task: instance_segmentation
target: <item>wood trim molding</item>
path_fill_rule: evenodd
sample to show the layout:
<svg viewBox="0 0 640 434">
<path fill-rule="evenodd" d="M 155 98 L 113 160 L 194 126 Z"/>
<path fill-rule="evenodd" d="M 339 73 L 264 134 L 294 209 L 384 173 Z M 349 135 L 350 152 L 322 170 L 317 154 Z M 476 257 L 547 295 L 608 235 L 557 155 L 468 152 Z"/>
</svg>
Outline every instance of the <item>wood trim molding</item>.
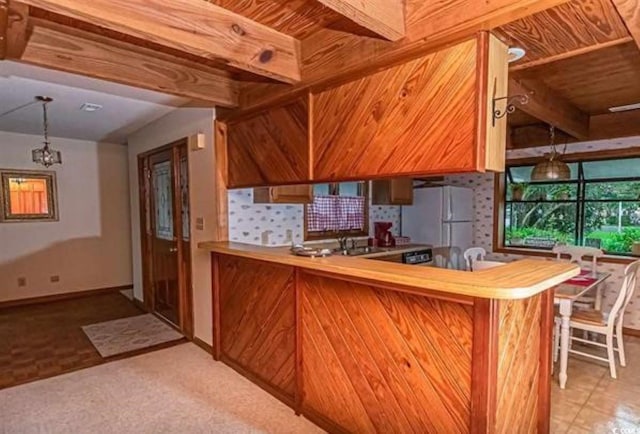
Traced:
<svg viewBox="0 0 640 434">
<path fill-rule="evenodd" d="M 540 355 L 538 387 L 538 433 L 550 433 L 551 404 L 552 358 L 552 350 L 554 319 L 554 290 L 553 288 L 541 294 L 540 346 L 539 351 Z"/>
<path fill-rule="evenodd" d="M 634 147 L 616 149 L 595 151 L 563 154 L 562 161 L 569 163 L 583 161 L 589 161 L 622 158 L 627 158 L 640 157 L 640 146 Z M 530 157 L 507 160 L 507 166 L 513 166 L 535 164 L 544 158 L 540 156 L 537 157 Z"/>
<path fill-rule="evenodd" d="M 196 345 L 205 351 L 209 354 L 213 354 L 213 349 L 212 345 L 207 344 L 207 343 L 199 338 L 194 336 L 191 340 Z"/>
<path fill-rule="evenodd" d="M 474 317 L 471 387 L 472 394 L 471 399 L 471 434 L 493 433 L 495 429 L 497 405 L 497 388 L 499 341 L 500 301 L 493 299 L 474 298 L 474 307 L 473 319 Z"/>
<path fill-rule="evenodd" d="M 118 286 L 84 290 L 43 296 L 27 298 L 14 300 L 0 301 L 0 309 L 21 306 L 45 303 L 48 303 L 97 295 L 117 292 L 129 289 L 133 289 L 133 284 Z"/>
<path fill-rule="evenodd" d="M 638 329 L 634 329 L 626 327 L 624 327 L 623 330 L 623 334 L 629 336 L 636 337 L 640 338 L 640 330 Z"/>
<path fill-rule="evenodd" d="M 401 39 L 405 36 L 405 21 L 404 10 L 405 8 L 403 0 L 369 0 L 365 2 L 358 0 L 318 0 L 324 5 L 344 16 L 359 25 L 381 36 L 393 41 Z"/>
<path fill-rule="evenodd" d="M 219 255 L 215 253 L 211 253 L 212 275 L 212 323 L 212 332 L 213 342 L 212 355 L 214 359 L 218 361 L 221 360 L 221 335 L 220 331 L 221 325 L 220 302 L 219 261 Z"/>
</svg>

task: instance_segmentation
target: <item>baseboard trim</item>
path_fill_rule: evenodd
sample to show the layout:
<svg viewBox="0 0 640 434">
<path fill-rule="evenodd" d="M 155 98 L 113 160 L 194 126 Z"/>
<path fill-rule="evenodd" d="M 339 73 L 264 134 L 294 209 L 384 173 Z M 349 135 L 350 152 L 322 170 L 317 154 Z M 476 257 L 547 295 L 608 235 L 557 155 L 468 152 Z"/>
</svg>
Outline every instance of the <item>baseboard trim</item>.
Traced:
<svg viewBox="0 0 640 434">
<path fill-rule="evenodd" d="M 132 300 L 135 306 L 145 312 L 150 312 L 150 310 L 148 309 L 143 301 L 139 299 L 134 296 Z"/>
<path fill-rule="evenodd" d="M 630 336 L 639 337 L 640 337 L 640 330 L 636 329 L 633 329 L 625 327 L 623 329 L 623 334 Z"/>
<path fill-rule="evenodd" d="M 202 349 L 208 353 L 212 355 L 213 354 L 213 350 L 212 346 L 208 344 L 204 341 L 194 336 L 192 340 L 192 342 Z"/>
<path fill-rule="evenodd" d="M 96 295 L 118 292 L 124 290 L 133 289 L 133 284 L 119 286 L 100 288 L 64 293 L 22 299 L 3 301 L 0 302 L 0 309 L 5 308 L 14 307 L 37 304 L 54 302 Z"/>
</svg>

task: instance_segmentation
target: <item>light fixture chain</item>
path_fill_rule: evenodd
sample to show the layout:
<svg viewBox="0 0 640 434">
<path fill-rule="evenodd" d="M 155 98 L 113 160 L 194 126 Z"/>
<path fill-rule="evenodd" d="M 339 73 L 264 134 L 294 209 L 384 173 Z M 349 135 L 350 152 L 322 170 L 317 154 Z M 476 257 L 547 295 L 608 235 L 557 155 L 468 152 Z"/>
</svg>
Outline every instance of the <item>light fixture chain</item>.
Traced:
<svg viewBox="0 0 640 434">
<path fill-rule="evenodd" d="M 44 129 L 44 138 L 45 140 L 44 145 L 45 149 L 48 149 L 49 144 L 48 135 L 48 123 L 47 106 L 48 102 L 44 101 L 46 102 L 43 102 L 43 109 Z"/>
</svg>

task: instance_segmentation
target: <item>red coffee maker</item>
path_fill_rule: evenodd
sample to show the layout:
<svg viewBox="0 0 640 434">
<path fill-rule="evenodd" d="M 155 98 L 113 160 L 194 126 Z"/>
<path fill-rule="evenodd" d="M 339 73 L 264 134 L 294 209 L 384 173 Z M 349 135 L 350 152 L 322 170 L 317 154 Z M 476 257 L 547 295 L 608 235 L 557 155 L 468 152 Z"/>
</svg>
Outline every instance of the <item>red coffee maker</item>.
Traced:
<svg viewBox="0 0 640 434">
<path fill-rule="evenodd" d="M 391 247 L 395 246 L 395 239 L 390 231 L 393 224 L 390 222 L 374 222 L 375 238 L 378 246 L 383 247 Z"/>
</svg>

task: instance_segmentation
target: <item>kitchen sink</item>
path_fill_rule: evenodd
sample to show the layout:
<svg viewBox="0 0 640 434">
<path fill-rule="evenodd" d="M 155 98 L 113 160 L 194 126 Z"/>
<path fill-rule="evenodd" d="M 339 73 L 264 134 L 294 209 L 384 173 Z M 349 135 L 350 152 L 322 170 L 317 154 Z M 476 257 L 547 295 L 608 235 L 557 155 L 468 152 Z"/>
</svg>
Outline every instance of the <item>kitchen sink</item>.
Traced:
<svg viewBox="0 0 640 434">
<path fill-rule="evenodd" d="M 381 253 L 391 251 L 387 248 L 376 247 L 370 246 L 362 246 L 364 247 L 359 247 L 345 250 L 335 249 L 334 252 L 346 256 L 356 256 L 372 254 Z"/>
</svg>

